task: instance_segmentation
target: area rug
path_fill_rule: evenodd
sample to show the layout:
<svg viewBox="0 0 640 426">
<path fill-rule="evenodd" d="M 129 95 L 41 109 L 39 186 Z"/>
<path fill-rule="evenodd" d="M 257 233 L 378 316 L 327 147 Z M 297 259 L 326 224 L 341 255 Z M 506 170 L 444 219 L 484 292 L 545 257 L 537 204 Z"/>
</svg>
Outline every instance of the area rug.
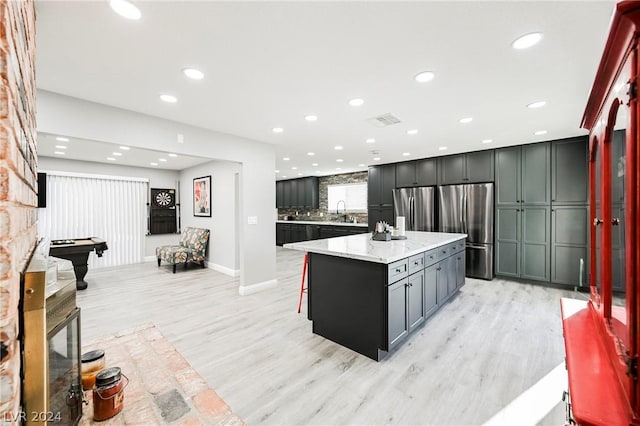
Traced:
<svg viewBox="0 0 640 426">
<path fill-rule="evenodd" d="M 119 367 L 129 381 L 124 390 L 123 408 L 121 412 L 108 420 L 97 422 L 93 420 L 93 391 L 84 391 L 89 404 L 84 405 L 80 425 L 185 425 L 221 425 L 238 426 L 245 425 L 244 421 L 233 413 L 231 409 L 190 365 L 184 358 L 152 323 L 144 326 L 122 332 L 83 344 L 82 353 L 101 348 L 105 351 L 106 367 Z"/>
</svg>

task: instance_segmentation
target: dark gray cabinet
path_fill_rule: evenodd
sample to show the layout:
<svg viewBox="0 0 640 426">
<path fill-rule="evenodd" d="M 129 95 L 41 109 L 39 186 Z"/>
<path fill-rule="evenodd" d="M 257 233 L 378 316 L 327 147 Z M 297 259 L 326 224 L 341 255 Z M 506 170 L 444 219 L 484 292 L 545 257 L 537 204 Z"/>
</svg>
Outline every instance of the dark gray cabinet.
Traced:
<svg viewBox="0 0 640 426">
<path fill-rule="evenodd" d="M 552 239 L 551 252 L 551 279 L 553 283 L 575 286 L 586 285 L 588 242 L 587 226 L 589 214 L 587 206 L 554 206 L 551 210 Z M 583 283 L 580 282 L 580 274 L 581 260 L 584 265 Z"/>
<path fill-rule="evenodd" d="M 404 278 L 388 286 L 388 350 L 392 349 L 408 336 L 409 330 L 409 320 L 407 314 L 408 279 Z"/>
<path fill-rule="evenodd" d="M 394 224 L 395 218 L 393 208 L 392 206 L 386 207 L 368 206 L 368 230 L 372 232 L 376 223 L 382 221 L 386 222 L 390 224 Z"/>
<path fill-rule="evenodd" d="M 369 206 L 376 206 L 380 207 L 387 206 L 393 206 L 393 190 L 396 186 L 396 164 L 384 164 L 386 165 L 374 166 L 370 166 L 368 170 L 368 202 Z"/>
<path fill-rule="evenodd" d="M 496 275 L 543 281 L 549 281 L 550 275 L 550 208 L 546 206 L 507 206 L 496 208 Z"/>
<path fill-rule="evenodd" d="M 427 186 L 433 186 L 437 184 L 437 162 L 435 158 L 429 158 L 418 160 L 405 162 L 396 164 L 396 188 L 406 187 Z"/>
<path fill-rule="evenodd" d="M 449 258 L 445 258 L 447 259 L 442 260 L 437 264 L 436 275 L 437 299 L 437 303 L 440 308 L 448 298 L 449 294 L 448 278 L 449 276 Z"/>
<path fill-rule="evenodd" d="M 552 187 L 551 202 L 564 205 L 574 204 L 583 205 L 588 204 L 588 138 L 586 136 L 555 141 L 552 144 Z"/>
<path fill-rule="evenodd" d="M 425 293 L 425 298 L 424 303 L 425 309 L 425 313 L 424 315 L 425 319 L 429 317 L 436 311 L 438 307 L 437 294 L 437 284 L 438 264 L 434 264 L 424 269 Z"/>
<path fill-rule="evenodd" d="M 494 150 L 486 150 L 448 156 L 438 158 L 438 184 L 443 185 L 452 184 L 469 183 L 494 182 Z"/>
<path fill-rule="evenodd" d="M 407 311 L 409 332 L 420 325 L 425 321 L 425 306 L 424 302 L 425 282 L 425 276 L 424 271 L 423 269 L 409 276 L 407 294 Z"/>
<path fill-rule="evenodd" d="M 280 246 L 287 243 L 306 241 L 319 239 L 359 234 L 367 232 L 367 228 L 363 226 L 333 225 L 323 225 L 321 221 L 316 224 L 302 224 L 293 222 L 289 223 L 276 223 L 276 244 Z"/>
<path fill-rule="evenodd" d="M 317 177 L 306 177 L 306 178 L 283 180 L 276 182 L 276 204 L 277 208 L 319 208 L 319 185 Z"/>
<path fill-rule="evenodd" d="M 496 205 L 505 205 L 526 204 L 533 205 L 547 205 L 550 201 L 550 161 L 551 157 L 550 143 L 541 143 L 496 149 L 495 157 Z"/>
<path fill-rule="evenodd" d="M 319 239 L 346 236 L 359 234 L 367 232 L 367 228 L 363 227 L 347 226 L 343 226 L 319 225 Z"/>
</svg>

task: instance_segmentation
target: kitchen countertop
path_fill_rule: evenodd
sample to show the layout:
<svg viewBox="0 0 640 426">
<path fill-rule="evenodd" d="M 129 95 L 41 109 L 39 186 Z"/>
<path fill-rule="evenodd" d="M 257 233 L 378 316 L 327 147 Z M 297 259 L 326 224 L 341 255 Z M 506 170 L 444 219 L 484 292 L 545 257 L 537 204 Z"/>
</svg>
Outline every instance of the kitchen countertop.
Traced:
<svg viewBox="0 0 640 426">
<path fill-rule="evenodd" d="M 284 248 L 334 256 L 387 264 L 453 242 L 466 238 L 467 234 L 452 233 L 406 231 L 407 240 L 373 241 L 370 233 L 293 243 L 283 244 Z"/>
<path fill-rule="evenodd" d="M 347 226 L 362 227 L 367 228 L 369 223 L 362 223 L 340 222 L 320 221 L 316 221 L 308 220 L 310 221 L 300 220 L 276 220 L 276 223 L 295 224 L 302 224 L 319 225 L 342 226 Z"/>
</svg>

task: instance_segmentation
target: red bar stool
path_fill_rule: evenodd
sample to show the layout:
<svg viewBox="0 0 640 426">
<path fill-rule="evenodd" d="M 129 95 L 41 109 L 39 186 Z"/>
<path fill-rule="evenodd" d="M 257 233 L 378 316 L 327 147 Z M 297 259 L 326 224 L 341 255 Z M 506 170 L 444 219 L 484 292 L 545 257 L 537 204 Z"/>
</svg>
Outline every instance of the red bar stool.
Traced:
<svg viewBox="0 0 640 426">
<path fill-rule="evenodd" d="M 307 288 L 304 287 L 305 282 L 305 278 L 308 264 L 308 254 L 309 253 L 305 252 L 303 263 L 303 269 L 301 281 L 300 295 L 299 298 L 298 313 L 302 312 L 301 311 L 301 308 L 303 293 L 307 293 Z"/>
</svg>

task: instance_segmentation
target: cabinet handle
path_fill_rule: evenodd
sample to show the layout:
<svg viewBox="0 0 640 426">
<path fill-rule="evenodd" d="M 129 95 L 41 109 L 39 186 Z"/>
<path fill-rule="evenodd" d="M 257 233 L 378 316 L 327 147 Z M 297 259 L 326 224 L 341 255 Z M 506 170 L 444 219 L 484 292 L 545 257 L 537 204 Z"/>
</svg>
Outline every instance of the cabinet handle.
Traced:
<svg viewBox="0 0 640 426">
<path fill-rule="evenodd" d="M 603 222 L 603 220 L 596 218 L 594 218 L 593 223 L 594 226 L 597 226 L 602 224 Z"/>
<path fill-rule="evenodd" d="M 439 267 L 435 270 L 439 271 L 443 268 Z"/>
<path fill-rule="evenodd" d="M 414 263 L 415 267 L 416 266 L 420 263 L 416 261 Z"/>
<path fill-rule="evenodd" d="M 461 260 L 461 257 L 457 257 L 457 260 Z"/>
<path fill-rule="evenodd" d="M 516 200 L 517 203 L 521 202 L 519 201 L 521 200 Z"/>
<path fill-rule="evenodd" d="M 395 272 L 398 273 L 402 272 L 402 270 L 400 269 L 396 269 Z"/>
<path fill-rule="evenodd" d="M 612 225 L 614 226 L 618 226 L 620 223 L 620 219 L 618 218 L 613 218 L 612 221 Z"/>
</svg>

